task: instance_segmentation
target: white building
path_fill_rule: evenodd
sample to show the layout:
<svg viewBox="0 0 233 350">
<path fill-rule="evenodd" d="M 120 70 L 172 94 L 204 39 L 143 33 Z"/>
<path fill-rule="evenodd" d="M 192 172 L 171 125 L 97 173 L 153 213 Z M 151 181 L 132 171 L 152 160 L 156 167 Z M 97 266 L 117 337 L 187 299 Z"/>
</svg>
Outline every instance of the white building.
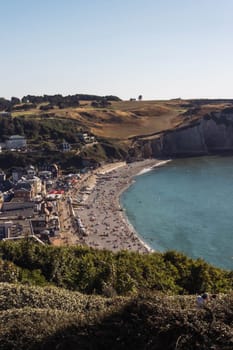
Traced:
<svg viewBox="0 0 233 350">
<path fill-rule="evenodd" d="M 34 166 L 30 165 L 27 169 L 27 175 L 28 179 L 32 179 L 35 175 L 36 177 L 36 171 Z"/>
<path fill-rule="evenodd" d="M 6 147 L 8 150 L 13 149 L 22 149 L 27 147 L 27 143 L 25 138 L 23 136 L 17 135 L 13 135 L 9 137 L 9 138 L 6 142 Z"/>
<path fill-rule="evenodd" d="M 33 187 L 34 191 L 34 195 L 36 196 L 42 192 L 42 183 L 40 178 L 36 176 L 34 176 L 29 179 L 27 179 L 27 182 L 31 184 Z"/>
</svg>

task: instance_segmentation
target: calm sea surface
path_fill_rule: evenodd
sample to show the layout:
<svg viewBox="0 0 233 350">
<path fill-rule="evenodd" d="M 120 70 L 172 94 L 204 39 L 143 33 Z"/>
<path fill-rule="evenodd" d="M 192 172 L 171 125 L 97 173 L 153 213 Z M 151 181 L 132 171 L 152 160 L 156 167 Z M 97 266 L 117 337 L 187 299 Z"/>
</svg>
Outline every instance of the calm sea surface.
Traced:
<svg viewBox="0 0 233 350">
<path fill-rule="evenodd" d="M 233 157 L 204 157 L 178 160 L 173 161 L 164 166 L 153 170 L 135 178 L 135 183 L 121 196 L 121 203 L 125 210 L 129 220 L 138 232 L 141 238 L 155 250 L 162 251 L 174 249 L 185 253 L 191 257 L 196 258 L 200 257 L 217 266 L 233 270 Z"/>
</svg>

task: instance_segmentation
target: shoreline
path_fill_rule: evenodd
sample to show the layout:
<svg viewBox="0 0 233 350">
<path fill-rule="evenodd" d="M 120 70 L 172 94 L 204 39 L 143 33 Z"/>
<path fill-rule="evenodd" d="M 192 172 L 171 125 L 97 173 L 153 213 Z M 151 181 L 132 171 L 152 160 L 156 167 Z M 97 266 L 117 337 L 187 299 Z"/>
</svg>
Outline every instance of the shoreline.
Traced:
<svg viewBox="0 0 233 350">
<path fill-rule="evenodd" d="M 123 188 L 122 189 L 119 194 L 118 197 L 119 208 L 120 206 L 122 210 L 123 211 L 121 211 L 123 219 L 134 233 L 137 237 L 141 243 L 147 250 L 149 252 L 154 252 L 155 250 L 141 238 L 139 232 L 135 229 L 133 225 L 130 221 L 124 209 L 121 204 L 120 200 L 121 196 L 135 181 L 135 177 L 140 176 L 149 172 L 153 170 L 157 167 L 159 167 L 171 162 L 171 159 L 166 160 L 162 161 L 158 160 L 154 159 L 155 162 L 156 160 L 156 164 L 154 164 L 151 166 L 147 168 L 143 167 L 139 172 L 134 175 L 131 176 L 129 184 Z"/>
<path fill-rule="evenodd" d="M 82 184 L 82 188 L 86 188 L 82 196 L 82 202 L 76 205 L 72 204 L 75 216 L 82 228 L 78 235 L 81 243 L 90 247 L 101 249 L 106 249 L 114 252 L 124 250 L 136 251 L 142 253 L 147 253 L 155 251 L 140 238 L 139 234 L 130 222 L 123 208 L 121 207 L 120 198 L 123 192 L 129 188 L 133 182 L 135 177 L 143 174 L 165 164 L 171 160 L 164 161 L 153 159 L 149 159 L 128 164 L 122 162 L 106 165 L 95 171 L 86 178 Z M 74 189 L 71 195 L 73 203 L 77 203 L 77 195 L 80 201 L 80 193 L 78 189 Z"/>
</svg>

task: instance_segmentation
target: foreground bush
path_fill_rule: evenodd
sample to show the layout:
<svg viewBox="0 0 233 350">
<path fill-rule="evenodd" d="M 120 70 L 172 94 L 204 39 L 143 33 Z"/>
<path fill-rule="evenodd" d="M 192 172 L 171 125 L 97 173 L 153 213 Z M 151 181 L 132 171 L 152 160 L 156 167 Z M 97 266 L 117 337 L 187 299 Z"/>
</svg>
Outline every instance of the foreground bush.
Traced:
<svg viewBox="0 0 233 350">
<path fill-rule="evenodd" d="M 53 285 L 89 294 L 103 294 L 107 296 L 124 295 L 146 291 L 159 291 L 174 294 L 192 294 L 207 291 L 215 293 L 231 291 L 233 284 L 233 273 L 211 266 L 201 259 L 193 260 L 180 253 L 175 252 L 142 254 L 124 251 L 118 253 L 96 250 L 85 247 L 61 247 L 43 246 L 26 240 L 19 242 L 0 242 L 0 255 L 3 264 L 11 264 L 18 273 L 13 274 L 13 280 L 36 285 Z M 12 281 L 12 273 L 7 280 L 6 272 L 2 281 Z"/>
<path fill-rule="evenodd" d="M 223 295 L 218 295 L 204 309 L 197 309 L 195 303 L 195 296 L 167 296 L 159 292 L 140 295 L 136 297 L 107 298 L 82 295 L 78 293 L 56 288 L 48 288 L 21 286 L 13 284 L 0 284 L 0 291 L 6 300 L 1 299 L 0 306 L 0 349 L 9 350 L 37 350 L 66 349 L 73 350 L 80 349 L 105 350 L 126 349 L 145 350 L 149 349 L 158 350 L 170 349 L 189 350 L 200 349 L 205 350 L 214 349 L 229 350 L 233 348 L 232 334 L 233 330 L 233 294 Z"/>
</svg>

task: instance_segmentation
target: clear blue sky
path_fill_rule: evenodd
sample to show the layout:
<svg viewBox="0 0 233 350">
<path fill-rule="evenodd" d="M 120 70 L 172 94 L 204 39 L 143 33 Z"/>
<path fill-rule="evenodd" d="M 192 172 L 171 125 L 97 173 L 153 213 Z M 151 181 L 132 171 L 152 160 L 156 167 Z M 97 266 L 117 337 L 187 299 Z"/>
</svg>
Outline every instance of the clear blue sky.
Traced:
<svg viewBox="0 0 233 350">
<path fill-rule="evenodd" d="M 233 0 L 29 0 L 0 0 L 0 43 L 1 47 L 0 58 L 0 96 L 8 98 L 12 96 L 22 97 L 27 94 L 51 94 L 60 93 L 64 94 L 86 93 L 102 95 L 113 94 L 125 99 L 142 94 L 144 99 L 207 97 L 212 98 L 220 97 L 233 98 Z"/>
</svg>

